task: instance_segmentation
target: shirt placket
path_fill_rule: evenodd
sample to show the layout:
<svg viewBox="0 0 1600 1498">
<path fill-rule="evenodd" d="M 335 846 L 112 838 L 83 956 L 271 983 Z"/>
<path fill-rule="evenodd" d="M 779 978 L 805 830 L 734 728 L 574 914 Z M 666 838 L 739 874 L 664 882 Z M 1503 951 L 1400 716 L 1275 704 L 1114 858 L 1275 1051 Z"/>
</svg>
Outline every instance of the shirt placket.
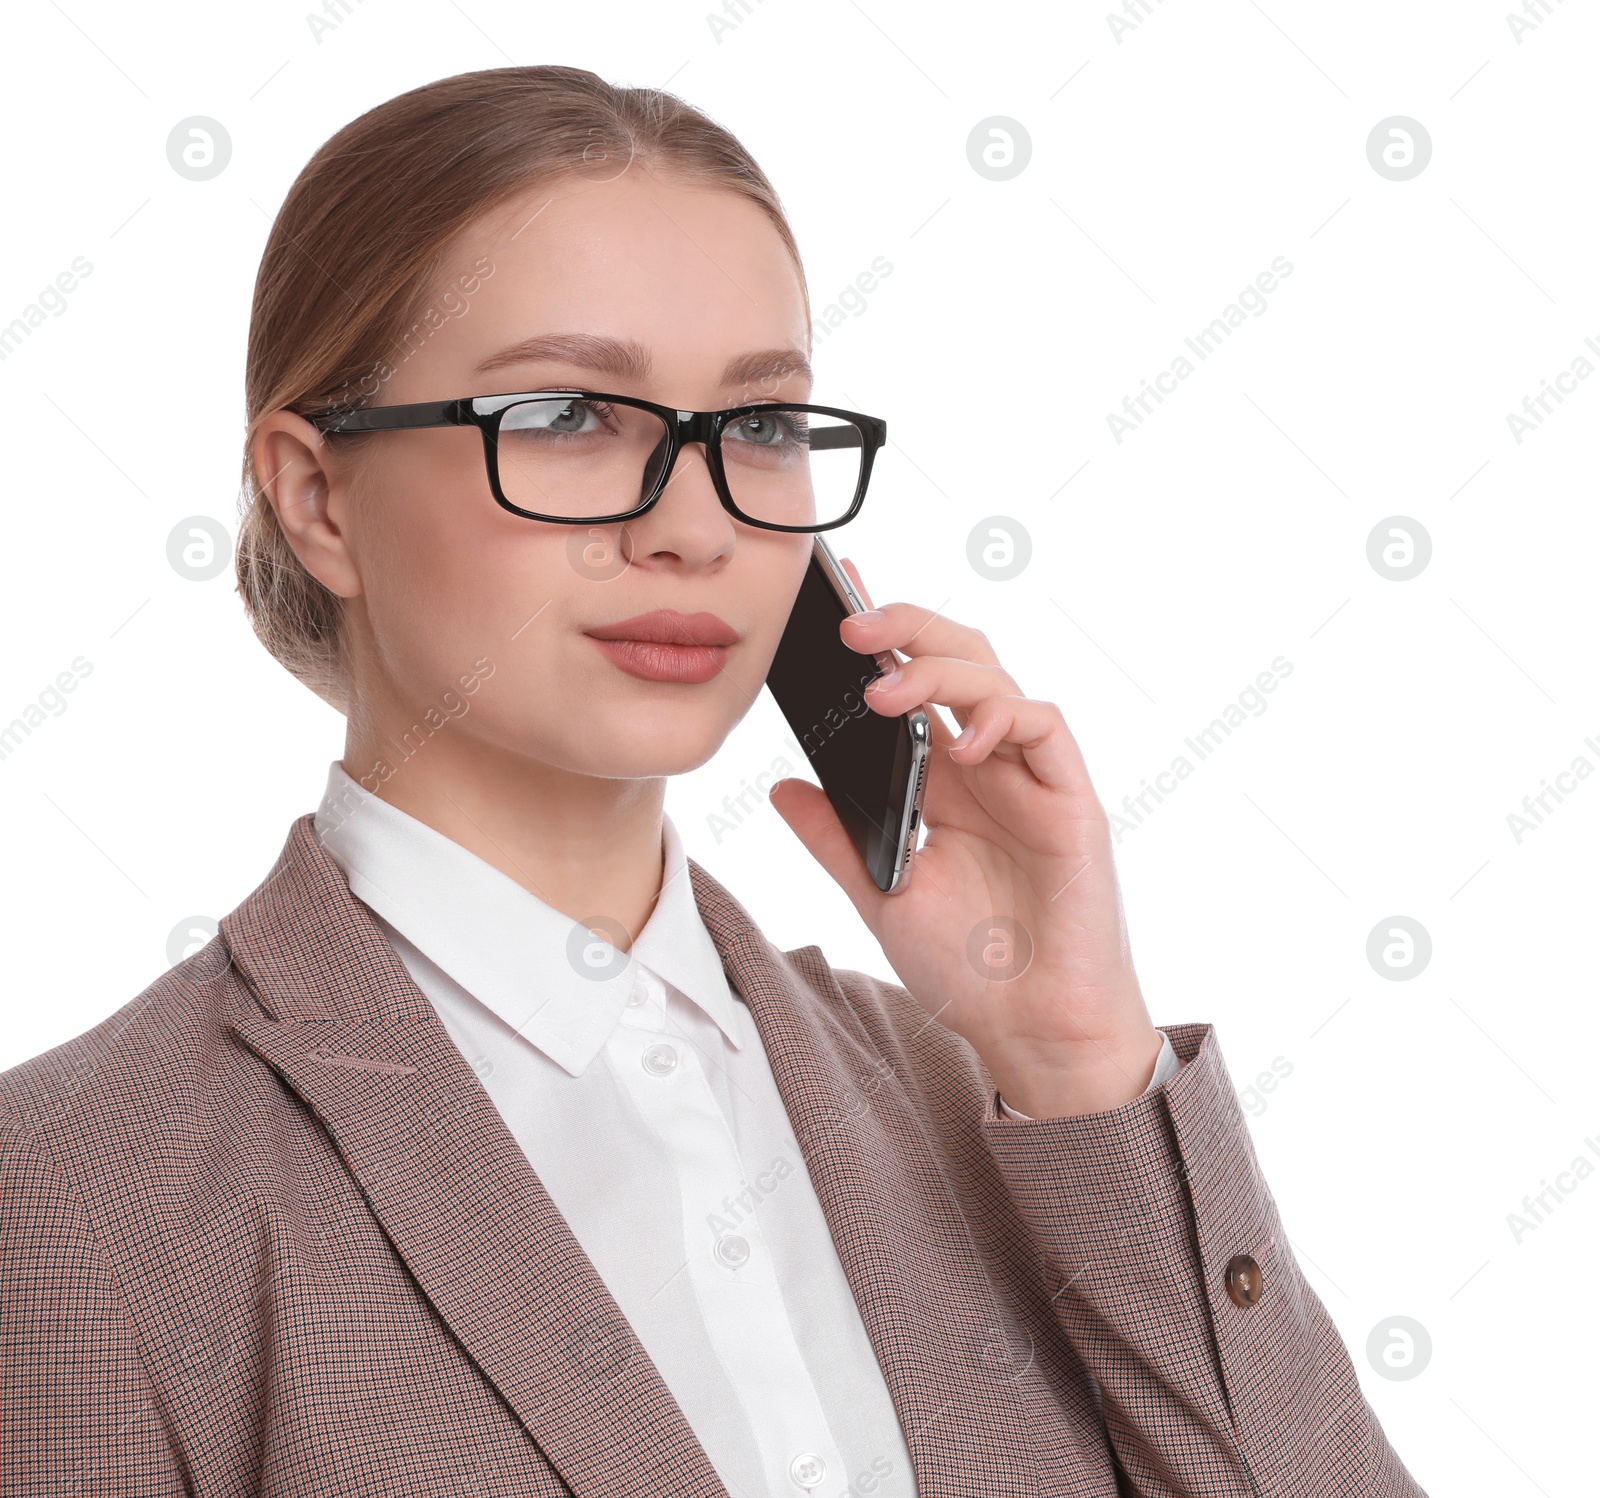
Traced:
<svg viewBox="0 0 1600 1498">
<path fill-rule="evenodd" d="M 761 1192 L 751 1187 L 728 1122 L 718 1107 L 688 1023 L 669 1016 L 667 989 L 655 974 L 637 964 L 627 1004 L 606 1045 L 615 1073 L 674 1164 L 682 1209 L 681 1260 L 661 1266 L 663 1282 L 677 1271 L 688 1274 L 702 1312 L 707 1336 L 744 1408 L 763 1460 L 767 1493 L 788 1498 L 839 1490 L 845 1467 L 792 1329 L 756 1207 Z M 708 1022 L 706 1044 L 721 1044 L 721 1032 Z"/>
</svg>

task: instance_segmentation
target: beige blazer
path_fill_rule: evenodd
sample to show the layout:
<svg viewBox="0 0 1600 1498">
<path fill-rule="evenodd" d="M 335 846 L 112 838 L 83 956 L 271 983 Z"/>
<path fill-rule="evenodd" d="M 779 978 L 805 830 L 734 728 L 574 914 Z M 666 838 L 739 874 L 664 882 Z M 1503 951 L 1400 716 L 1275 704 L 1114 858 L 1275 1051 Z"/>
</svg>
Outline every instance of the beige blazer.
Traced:
<svg viewBox="0 0 1600 1498">
<path fill-rule="evenodd" d="M 277 865 L 206 946 L 89 1032 L 0 1075 L 0 1493 L 22 1495 L 513 1495 L 534 1498 L 721 1498 L 725 1491 L 665 1384 L 469 1066 L 304 817 L 294 823 Z M 735 992 L 750 1008 L 907 1440 L 920 1498 L 1116 1498 L 1119 1494 L 1421 1497 L 1362 1397 L 1346 1348 L 1293 1258 L 1210 1026 L 1169 1027 L 1184 1068 L 1165 1086 L 1104 1115 L 1021 1123 L 997 1116 L 993 1083 L 972 1049 L 895 985 L 829 965 L 817 945 L 777 951 L 729 892 L 691 860 L 693 892 Z"/>
</svg>

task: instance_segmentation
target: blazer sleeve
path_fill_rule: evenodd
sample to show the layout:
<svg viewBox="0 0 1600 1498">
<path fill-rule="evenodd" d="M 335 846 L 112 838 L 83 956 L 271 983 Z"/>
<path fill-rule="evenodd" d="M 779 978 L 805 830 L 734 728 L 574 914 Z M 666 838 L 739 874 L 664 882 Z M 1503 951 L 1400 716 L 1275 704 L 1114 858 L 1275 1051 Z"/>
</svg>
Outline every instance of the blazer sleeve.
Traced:
<svg viewBox="0 0 1600 1498">
<path fill-rule="evenodd" d="M 189 1492 L 155 1399 L 123 1297 L 100 1242 L 76 1192 L 58 1162 L 9 1108 L 0 1100 L 0 1387 L 0 1492 L 11 1498 L 71 1494 L 75 1498 L 164 1498 Z"/>
<path fill-rule="evenodd" d="M 1000 1115 L 992 1091 L 981 1126 L 1003 1179 L 1054 1277 L 1053 1313 L 1098 1387 L 1102 1418 L 1131 1490 L 1143 1498 L 1183 1498 L 1187 1495 L 1339 1494 L 1357 1498 L 1426 1498 L 1389 1443 L 1361 1392 L 1350 1357 L 1324 1307 L 1300 1272 L 1262 1173 L 1211 1025 L 1165 1027 L 1183 1065 L 1168 1081 L 1115 1110 L 1070 1118 L 1022 1121 Z M 1257 1294 L 1229 1295 L 1229 1266 L 1253 1258 L 1260 1274 Z"/>
</svg>

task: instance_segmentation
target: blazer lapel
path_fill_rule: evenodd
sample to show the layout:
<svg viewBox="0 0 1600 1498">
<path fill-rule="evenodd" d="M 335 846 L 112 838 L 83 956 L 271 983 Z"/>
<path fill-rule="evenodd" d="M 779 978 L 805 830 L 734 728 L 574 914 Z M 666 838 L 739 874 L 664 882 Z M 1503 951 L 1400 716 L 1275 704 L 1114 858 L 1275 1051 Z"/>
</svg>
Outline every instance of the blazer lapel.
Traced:
<svg viewBox="0 0 1600 1498">
<path fill-rule="evenodd" d="M 230 1026 L 243 1043 L 275 1069 L 326 1127 L 381 1225 L 430 1302 L 579 1498 L 726 1498 L 726 1490 L 659 1372 L 425 995 L 418 990 L 367 908 L 351 895 L 342 871 L 321 845 L 309 814 L 296 821 L 277 865 L 262 886 L 219 925 L 233 962 L 265 1012 L 236 1014 Z"/>
<path fill-rule="evenodd" d="M 1037 1498 L 1040 1480 L 1016 1379 L 1031 1359 L 1031 1345 L 1000 1308 L 924 1125 L 893 1068 L 878 1054 L 817 945 L 783 954 L 764 938 L 742 905 L 692 858 L 688 864 L 698 906 L 733 985 L 751 1012 L 858 1307 L 890 1392 L 911 1457 L 919 1498 Z"/>
</svg>

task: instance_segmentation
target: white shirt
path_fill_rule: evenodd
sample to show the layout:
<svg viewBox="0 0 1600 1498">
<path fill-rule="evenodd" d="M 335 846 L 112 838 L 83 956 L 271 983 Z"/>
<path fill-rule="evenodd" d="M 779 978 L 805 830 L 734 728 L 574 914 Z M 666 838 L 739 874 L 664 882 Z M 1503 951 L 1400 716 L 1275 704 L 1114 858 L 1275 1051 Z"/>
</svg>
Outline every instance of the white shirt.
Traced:
<svg viewBox="0 0 1600 1498">
<path fill-rule="evenodd" d="M 335 760 L 314 825 L 356 896 L 372 909 L 401 960 L 476 1073 L 541 1181 L 628 1319 L 730 1493 L 756 1498 L 916 1497 L 911 1462 L 894 1409 L 752 1018 L 730 987 L 695 902 L 681 839 L 669 817 L 663 817 L 663 886 L 653 912 L 628 952 L 620 952 L 451 839 L 363 789 Z M 1150 1086 L 1159 1086 L 1180 1063 L 1166 1042 Z"/>
</svg>

